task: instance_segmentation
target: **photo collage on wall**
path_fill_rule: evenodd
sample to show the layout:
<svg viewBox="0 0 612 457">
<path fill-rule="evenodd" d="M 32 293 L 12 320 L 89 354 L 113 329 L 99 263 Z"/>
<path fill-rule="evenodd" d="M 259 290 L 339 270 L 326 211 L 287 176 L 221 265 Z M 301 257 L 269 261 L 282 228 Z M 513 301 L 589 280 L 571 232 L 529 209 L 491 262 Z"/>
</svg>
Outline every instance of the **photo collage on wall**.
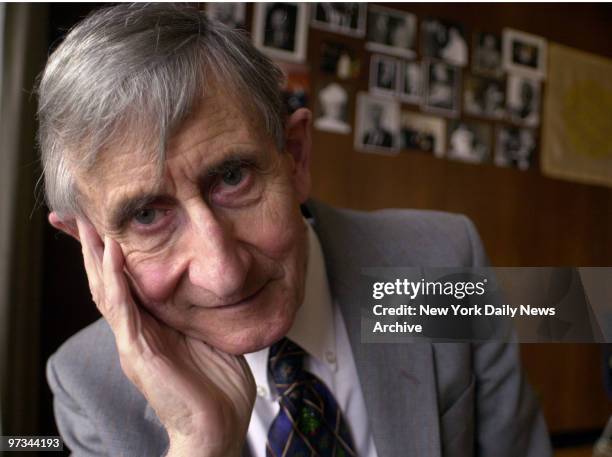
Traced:
<svg viewBox="0 0 612 457">
<path fill-rule="evenodd" d="M 255 45 L 278 64 L 286 75 L 285 94 L 290 111 L 306 106 L 313 108 L 315 129 L 339 135 L 353 135 L 353 145 L 357 151 L 390 154 L 419 151 L 438 157 L 470 163 L 488 163 L 525 170 L 533 166 L 541 117 L 542 82 L 546 75 L 547 41 L 541 37 L 506 28 L 500 33 L 481 30 L 469 30 L 462 24 L 441 18 L 421 17 L 403 9 L 362 3 L 286 3 L 257 3 L 253 5 L 251 36 Z M 210 15 L 235 28 L 248 28 L 244 3 L 209 3 L 206 8 Z M 316 49 L 308 50 L 310 28 L 321 32 Z M 310 88 L 312 75 L 316 75 L 314 87 Z M 367 92 L 360 90 L 367 78 Z"/>
</svg>

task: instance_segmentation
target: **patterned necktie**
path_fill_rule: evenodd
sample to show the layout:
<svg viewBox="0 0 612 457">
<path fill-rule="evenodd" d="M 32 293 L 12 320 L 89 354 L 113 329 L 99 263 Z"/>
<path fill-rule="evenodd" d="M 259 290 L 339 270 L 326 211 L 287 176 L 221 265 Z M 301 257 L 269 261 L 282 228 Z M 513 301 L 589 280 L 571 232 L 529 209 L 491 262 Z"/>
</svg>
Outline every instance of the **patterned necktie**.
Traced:
<svg viewBox="0 0 612 457">
<path fill-rule="evenodd" d="M 343 457 L 356 456 L 350 432 L 334 397 L 322 381 L 312 374 L 303 369 L 304 350 L 287 338 L 283 338 L 270 348 L 269 361 L 269 369 L 280 397 L 280 410 L 270 427 L 266 449 L 266 457 Z"/>
</svg>

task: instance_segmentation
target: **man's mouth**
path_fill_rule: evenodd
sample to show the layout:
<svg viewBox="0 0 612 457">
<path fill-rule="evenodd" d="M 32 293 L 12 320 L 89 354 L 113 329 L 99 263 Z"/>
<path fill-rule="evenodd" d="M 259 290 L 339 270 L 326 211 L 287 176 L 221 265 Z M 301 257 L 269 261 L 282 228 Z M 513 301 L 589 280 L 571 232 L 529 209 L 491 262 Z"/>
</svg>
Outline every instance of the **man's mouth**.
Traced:
<svg viewBox="0 0 612 457">
<path fill-rule="evenodd" d="M 222 308 L 225 309 L 229 309 L 241 306 L 249 305 L 260 296 L 271 280 L 268 280 L 262 285 L 254 291 L 243 297 L 233 302 L 231 302 L 214 307 L 220 309 Z"/>
</svg>

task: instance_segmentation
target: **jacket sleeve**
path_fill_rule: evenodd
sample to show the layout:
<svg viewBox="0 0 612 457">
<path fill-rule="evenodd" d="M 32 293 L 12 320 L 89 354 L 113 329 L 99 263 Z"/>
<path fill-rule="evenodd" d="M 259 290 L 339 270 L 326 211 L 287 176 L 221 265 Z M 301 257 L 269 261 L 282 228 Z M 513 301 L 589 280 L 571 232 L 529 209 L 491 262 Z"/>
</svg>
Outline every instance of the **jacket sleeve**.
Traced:
<svg viewBox="0 0 612 457">
<path fill-rule="evenodd" d="M 68 367 L 61 367 L 53 355 L 47 362 L 47 380 L 53 394 L 53 400 L 54 412 L 57 426 L 65 444 L 70 450 L 72 456 L 79 457 L 89 457 L 106 456 L 102 443 L 91 420 L 72 397 L 67 392 L 62 383 L 61 376 L 62 368 L 66 369 Z"/>
<path fill-rule="evenodd" d="M 476 403 L 475 408 L 476 430 L 476 456 L 481 457 L 552 457 L 552 451 L 547 427 L 532 388 L 528 383 L 522 370 L 519 354 L 519 344 L 515 342 L 506 343 L 493 341 L 473 343 L 473 367 L 475 374 Z M 489 264 L 484 248 L 474 225 L 469 219 L 465 217 L 466 227 L 472 248 L 472 266 L 476 267 L 485 266 Z"/>
</svg>

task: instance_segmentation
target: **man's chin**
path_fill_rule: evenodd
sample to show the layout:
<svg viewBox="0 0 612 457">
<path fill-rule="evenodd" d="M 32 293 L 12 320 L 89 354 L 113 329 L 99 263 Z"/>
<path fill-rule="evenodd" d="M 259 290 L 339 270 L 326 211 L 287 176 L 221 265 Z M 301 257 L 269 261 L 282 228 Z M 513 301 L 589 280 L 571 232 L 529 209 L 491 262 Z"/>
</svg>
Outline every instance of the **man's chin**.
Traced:
<svg viewBox="0 0 612 457">
<path fill-rule="evenodd" d="M 219 349 L 225 352 L 235 355 L 241 355 L 256 352 L 270 346 L 275 343 L 286 335 L 290 329 L 291 325 L 277 327 L 273 330 L 262 333 L 247 335 L 241 337 L 234 341 L 221 342 Z"/>
<path fill-rule="evenodd" d="M 289 331 L 293 323 L 293 318 L 291 319 L 282 319 L 281 321 L 266 325 L 265 323 L 249 328 L 242 328 L 241 330 L 227 333 L 222 335 L 212 335 L 208 332 L 199 331 L 193 328 L 184 333 L 191 337 L 204 341 L 211 346 L 223 352 L 234 355 L 241 355 L 256 352 L 270 346 L 285 336 Z"/>
</svg>

